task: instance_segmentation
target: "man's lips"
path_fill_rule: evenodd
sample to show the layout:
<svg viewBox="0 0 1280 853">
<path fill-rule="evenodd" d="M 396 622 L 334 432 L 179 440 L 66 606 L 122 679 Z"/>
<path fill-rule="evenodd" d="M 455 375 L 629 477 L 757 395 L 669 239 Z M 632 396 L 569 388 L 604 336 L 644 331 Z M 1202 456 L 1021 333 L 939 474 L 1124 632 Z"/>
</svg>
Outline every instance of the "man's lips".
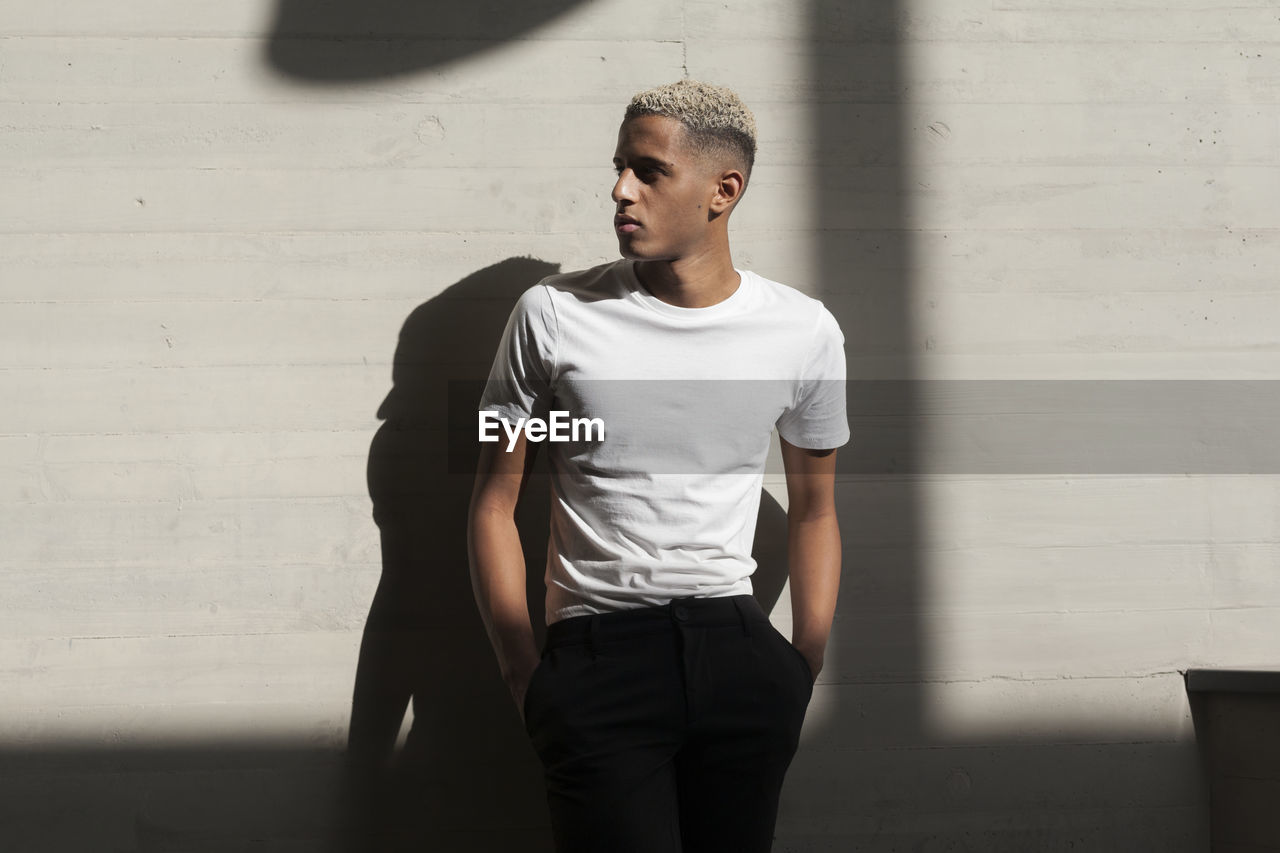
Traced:
<svg viewBox="0 0 1280 853">
<path fill-rule="evenodd" d="M 632 217 L 625 215 L 617 215 L 614 220 L 615 224 L 615 229 L 620 233 L 628 234 L 634 232 L 640 227 L 640 223 Z"/>
</svg>

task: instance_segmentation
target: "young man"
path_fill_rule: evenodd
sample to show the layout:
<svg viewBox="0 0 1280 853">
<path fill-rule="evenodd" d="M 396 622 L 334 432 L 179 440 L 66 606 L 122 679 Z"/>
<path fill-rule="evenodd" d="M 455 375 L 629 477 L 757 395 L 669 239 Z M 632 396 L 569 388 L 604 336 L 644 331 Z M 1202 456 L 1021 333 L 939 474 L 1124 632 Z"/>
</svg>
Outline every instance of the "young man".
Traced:
<svg viewBox="0 0 1280 853">
<path fill-rule="evenodd" d="M 749 181 L 755 153 L 755 119 L 733 92 L 690 80 L 639 93 L 627 108 L 615 151 L 614 224 L 623 260 L 546 279 L 522 294 L 510 318 L 480 407 L 482 418 L 505 420 L 498 440 L 484 443 L 471 507 L 469 538 L 474 592 L 501 669 L 544 768 L 557 851 L 561 853 L 751 853 L 770 850 L 781 785 L 793 754 L 832 623 L 840 573 L 840 542 L 833 497 L 835 449 L 846 442 L 843 338 L 835 320 L 819 301 L 732 265 L 727 224 Z M 557 411 L 574 419 L 595 419 L 604 429 L 550 442 L 552 510 L 546 577 L 547 640 L 538 654 L 525 598 L 525 568 L 513 515 L 530 460 L 546 431 L 519 428 Z M 779 431 L 788 495 L 793 641 L 779 635 L 751 594 L 752 545 L 771 430 Z"/>
</svg>

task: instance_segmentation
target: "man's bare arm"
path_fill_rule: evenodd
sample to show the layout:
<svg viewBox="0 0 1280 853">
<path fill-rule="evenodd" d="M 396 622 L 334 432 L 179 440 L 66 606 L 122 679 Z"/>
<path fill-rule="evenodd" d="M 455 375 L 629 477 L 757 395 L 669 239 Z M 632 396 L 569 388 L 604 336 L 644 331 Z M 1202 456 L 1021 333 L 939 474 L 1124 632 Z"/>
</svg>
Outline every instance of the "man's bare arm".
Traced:
<svg viewBox="0 0 1280 853">
<path fill-rule="evenodd" d="M 526 571 L 519 535 L 515 521 L 515 511 L 536 451 L 528 452 L 527 441 L 523 434 L 509 453 L 501 442 L 482 445 L 468 519 L 468 548 L 473 592 L 501 671 L 518 709 L 523 713 L 523 697 L 539 658 L 526 598 Z"/>
<path fill-rule="evenodd" d="M 789 538 L 788 555 L 793 624 L 792 642 L 808 661 L 815 677 L 822 668 L 828 639 L 833 621 L 841 570 L 841 543 L 834 498 L 836 450 L 810 450 L 799 448 L 781 438 L 781 444 L 788 495 L 788 518 Z"/>
</svg>

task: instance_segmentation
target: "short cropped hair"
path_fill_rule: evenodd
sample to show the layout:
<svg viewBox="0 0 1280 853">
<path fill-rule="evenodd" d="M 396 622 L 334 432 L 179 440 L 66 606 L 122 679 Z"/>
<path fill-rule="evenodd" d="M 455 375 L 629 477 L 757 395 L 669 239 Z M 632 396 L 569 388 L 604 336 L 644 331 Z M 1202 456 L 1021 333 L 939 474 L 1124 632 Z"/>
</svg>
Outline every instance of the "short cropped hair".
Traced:
<svg viewBox="0 0 1280 853">
<path fill-rule="evenodd" d="M 756 124 L 753 114 L 733 91 L 727 88 L 687 79 L 639 92 L 633 97 L 626 110 L 624 121 L 640 116 L 651 115 L 665 116 L 679 121 L 686 129 L 689 141 L 702 153 L 725 153 L 736 156 L 743 162 L 748 178 L 754 162 L 756 150 Z"/>
</svg>

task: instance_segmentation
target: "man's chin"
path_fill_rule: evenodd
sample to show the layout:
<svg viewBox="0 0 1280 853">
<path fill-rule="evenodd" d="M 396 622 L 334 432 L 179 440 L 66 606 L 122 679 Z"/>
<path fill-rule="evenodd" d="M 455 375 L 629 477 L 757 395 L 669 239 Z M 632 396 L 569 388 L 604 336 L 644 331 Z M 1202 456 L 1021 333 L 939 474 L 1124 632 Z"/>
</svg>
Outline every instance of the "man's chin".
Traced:
<svg viewBox="0 0 1280 853">
<path fill-rule="evenodd" d="M 619 252 L 623 258 L 631 260 L 647 260 L 645 253 L 638 251 L 630 240 L 619 239 Z"/>
<path fill-rule="evenodd" d="M 668 260 L 669 256 L 660 252 L 648 251 L 637 245 L 635 240 L 629 239 L 623 239 L 619 238 L 619 252 L 624 259 L 639 261 Z"/>
</svg>

